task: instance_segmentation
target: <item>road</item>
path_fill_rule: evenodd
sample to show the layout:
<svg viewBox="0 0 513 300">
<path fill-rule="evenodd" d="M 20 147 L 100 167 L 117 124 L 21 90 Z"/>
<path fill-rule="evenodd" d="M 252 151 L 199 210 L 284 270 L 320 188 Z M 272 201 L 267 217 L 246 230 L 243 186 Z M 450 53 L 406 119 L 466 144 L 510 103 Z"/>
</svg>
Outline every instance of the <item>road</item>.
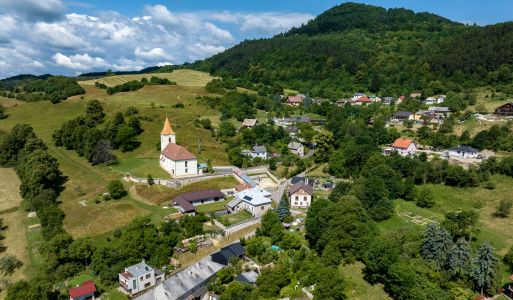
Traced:
<svg viewBox="0 0 513 300">
<path fill-rule="evenodd" d="M 310 149 L 309 153 L 303 156 L 301 159 L 305 159 L 311 157 L 315 152 L 315 150 Z"/>
</svg>

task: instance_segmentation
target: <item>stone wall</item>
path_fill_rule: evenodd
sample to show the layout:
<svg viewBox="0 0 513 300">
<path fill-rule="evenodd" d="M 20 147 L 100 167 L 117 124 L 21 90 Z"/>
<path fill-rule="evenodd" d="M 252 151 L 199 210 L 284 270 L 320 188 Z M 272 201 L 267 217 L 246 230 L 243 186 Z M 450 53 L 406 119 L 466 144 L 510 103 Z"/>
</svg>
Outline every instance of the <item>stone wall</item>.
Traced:
<svg viewBox="0 0 513 300">
<path fill-rule="evenodd" d="M 204 175 L 185 178 L 177 179 L 154 178 L 154 184 L 167 186 L 173 188 L 178 188 L 182 185 L 188 184 L 190 183 L 213 178 L 218 178 L 222 177 L 233 176 L 232 174 L 213 174 L 211 175 Z M 130 176 L 128 177 L 124 177 L 125 180 L 132 182 L 143 183 L 147 183 L 147 178 L 138 178 Z"/>
</svg>

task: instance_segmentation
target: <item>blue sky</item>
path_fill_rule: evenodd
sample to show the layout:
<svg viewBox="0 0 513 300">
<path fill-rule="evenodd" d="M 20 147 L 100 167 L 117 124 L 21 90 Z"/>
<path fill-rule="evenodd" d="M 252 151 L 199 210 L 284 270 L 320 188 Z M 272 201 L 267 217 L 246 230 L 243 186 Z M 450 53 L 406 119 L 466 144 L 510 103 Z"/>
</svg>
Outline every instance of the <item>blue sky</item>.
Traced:
<svg viewBox="0 0 513 300">
<path fill-rule="evenodd" d="M 115 70 L 136 70 L 153 65 L 179 64 L 209 57 L 233 46 L 245 39 L 269 37 L 304 23 L 326 10 L 342 2 L 323 0 L 310 1 L 296 0 L 225 1 L 221 0 L 145 0 L 141 1 L 115 0 L 0 0 L 0 79 L 22 73 L 41 74 L 45 73 L 71 75 L 94 71 L 103 71 L 109 68 Z M 428 11 L 458 22 L 475 23 L 479 26 L 512 20 L 509 14 L 513 8 L 513 0 L 433 0 L 429 1 L 405 0 L 354 0 L 358 2 L 386 7 L 404 7 L 419 12 Z"/>
</svg>

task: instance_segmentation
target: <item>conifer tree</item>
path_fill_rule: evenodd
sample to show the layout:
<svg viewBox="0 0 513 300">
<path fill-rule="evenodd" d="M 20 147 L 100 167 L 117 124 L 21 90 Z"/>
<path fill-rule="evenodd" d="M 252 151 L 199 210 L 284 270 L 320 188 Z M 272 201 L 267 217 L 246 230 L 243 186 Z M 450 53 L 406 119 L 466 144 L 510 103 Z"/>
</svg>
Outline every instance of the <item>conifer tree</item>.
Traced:
<svg viewBox="0 0 513 300">
<path fill-rule="evenodd" d="M 462 273 L 467 273 L 470 269 L 472 258 L 471 249 L 469 244 L 463 238 L 459 238 L 456 243 L 451 250 L 449 257 L 449 266 L 451 273 L 456 274 L 458 273 L 460 278 Z"/>
<path fill-rule="evenodd" d="M 306 107 L 311 107 L 313 103 L 313 102 L 308 93 L 307 93 L 305 98 L 303 102 L 303 106 Z"/>
<path fill-rule="evenodd" d="M 495 268 L 499 260 L 494 256 L 495 250 L 493 246 L 489 242 L 487 239 L 479 249 L 478 248 L 477 254 L 472 261 L 471 274 L 472 278 L 476 281 L 481 288 L 481 294 L 483 294 L 483 290 L 485 285 L 489 285 L 492 283 L 495 272 Z"/>
<path fill-rule="evenodd" d="M 275 103 L 273 104 L 280 104 L 281 102 L 281 97 L 277 92 L 274 96 L 273 102 Z"/>
<path fill-rule="evenodd" d="M 289 215 L 290 215 L 290 205 L 286 190 L 284 192 L 280 201 L 275 211 L 281 223 L 282 220 L 283 222 L 283 219 Z"/>
<path fill-rule="evenodd" d="M 433 260 L 438 268 L 443 269 L 448 265 L 450 252 L 454 245 L 452 240 L 452 236 L 450 234 L 445 228 L 441 228 L 438 233 L 435 239 L 434 251 L 434 255 Z"/>
<path fill-rule="evenodd" d="M 422 255 L 429 261 L 433 260 L 434 257 L 436 240 L 438 236 L 440 231 L 434 222 L 433 221 L 428 227 L 424 235 L 425 238 L 423 243 L 421 247 L 422 251 Z"/>
</svg>

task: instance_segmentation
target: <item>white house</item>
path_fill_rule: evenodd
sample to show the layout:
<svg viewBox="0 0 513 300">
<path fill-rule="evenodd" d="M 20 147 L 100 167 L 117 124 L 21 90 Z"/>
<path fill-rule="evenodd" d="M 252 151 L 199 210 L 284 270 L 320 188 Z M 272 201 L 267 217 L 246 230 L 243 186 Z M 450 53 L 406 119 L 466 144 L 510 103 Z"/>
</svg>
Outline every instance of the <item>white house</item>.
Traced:
<svg viewBox="0 0 513 300">
<path fill-rule="evenodd" d="M 243 155 L 247 155 L 252 157 L 253 159 L 257 157 L 259 157 L 263 159 L 267 159 L 267 151 L 264 145 L 261 146 L 255 146 L 253 147 L 249 150 L 244 150 L 241 152 Z"/>
<path fill-rule="evenodd" d="M 78 286 L 69 290 L 68 291 L 70 296 L 70 300 L 95 300 L 95 295 L 94 295 L 97 290 L 95 285 L 93 281 L 89 280 L 82 283 L 82 286 Z"/>
<path fill-rule="evenodd" d="M 288 145 L 288 147 L 292 154 L 295 154 L 300 156 L 301 158 L 304 154 L 304 147 L 301 143 L 295 142 L 290 142 Z"/>
<path fill-rule="evenodd" d="M 290 207 L 303 207 L 307 208 L 311 205 L 312 199 L 314 192 L 314 188 L 310 185 L 305 183 L 305 181 L 301 180 L 295 184 L 290 187 L 287 192 L 289 197 Z"/>
<path fill-rule="evenodd" d="M 445 98 L 446 98 L 446 95 L 441 95 L 437 97 L 437 104 L 443 103 Z"/>
<path fill-rule="evenodd" d="M 146 264 L 144 258 L 141 263 L 125 268 L 125 272 L 119 274 L 119 281 L 127 293 L 131 295 L 135 294 L 143 290 L 151 287 L 165 280 L 165 274 L 158 269 L 156 269 Z"/>
<path fill-rule="evenodd" d="M 429 97 L 425 100 L 425 104 L 428 105 L 438 104 L 437 103 L 437 98 L 433 97 Z"/>
<path fill-rule="evenodd" d="M 161 145 L 160 166 L 169 173 L 174 178 L 178 177 L 191 176 L 202 174 L 202 170 L 198 169 L 197 158 L 183 147 L 176 144 L 176 136 L 170 125 L 167 116 L 161 135 Z"/>
<path fill-rule="evenodd" d="M 242 191 L 236 194 L 235 195 L 233 200 L 229 202 L 226 206 L 229 210 L 233 212 L 237 212 L 243 210 L 250 212 L 253 216 L 257 217 L 261 217 L 271 206 L 272 202 L 270 199 L 271 194 L 268 192 L 258 187 L 256 188 L 249 188 Z"/>
<path fill-rule="evenodd" d="M 459 145 L 456 147 L 452 147 L 447 150 L 447 154 L 450 156 L 455 156 L 467 158 L 476 158 L 478 154 L 479 150 L 477 149 L 466 146 Z"/>
<path fill-rule="evenodd" d="M 415 153 L 417 149 L 416 145 L 414 141 L 410 139 L 400 138 L 399 138 L 393 143 L 392 148 L 400 154 L 400 155 L 405 156 L 411 155 Z"/>
</svg>

